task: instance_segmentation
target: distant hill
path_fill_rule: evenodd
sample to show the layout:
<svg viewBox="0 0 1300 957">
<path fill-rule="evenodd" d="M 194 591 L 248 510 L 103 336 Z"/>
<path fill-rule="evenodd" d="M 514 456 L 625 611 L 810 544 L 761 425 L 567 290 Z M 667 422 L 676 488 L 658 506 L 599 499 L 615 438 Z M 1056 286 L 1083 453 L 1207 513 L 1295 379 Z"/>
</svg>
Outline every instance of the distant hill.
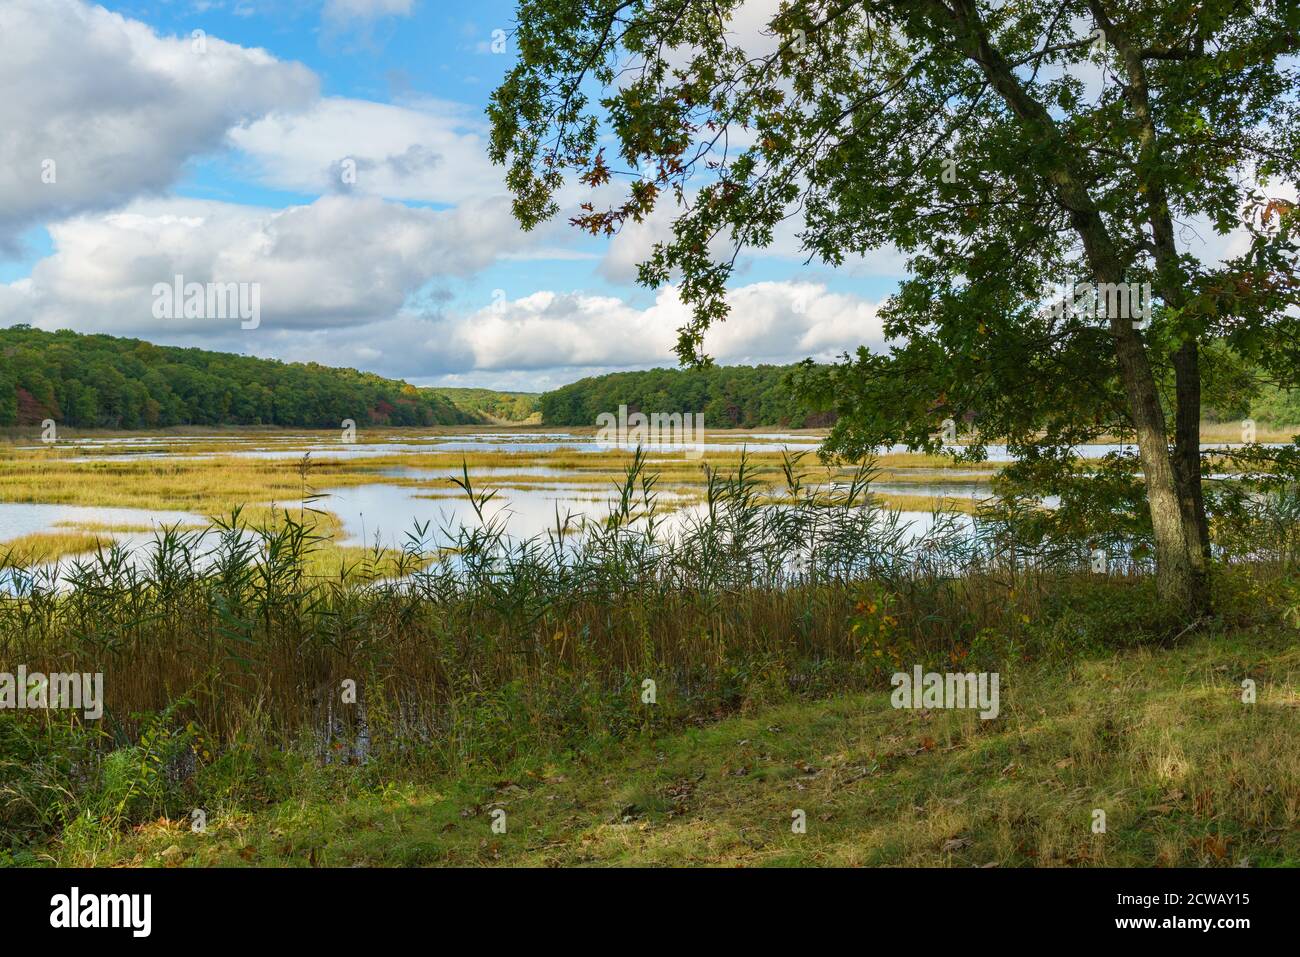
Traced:
<svg viewBox="0 0 1300 957">
<path fill-rule="evenodd" d="M 51 333 L 20 325 L 0 329 L 0 428 L 36 425 L 47 419 L 76 428 L 145 429 L 178 426 L 257 425 L 338 429 L 347 418 L 359 425 L 402 426 L 537 423 L 558 426 L 594 426 L 602 413 L 616 413 L 620 405 L 646 413 L 698 413 L 707 428 L 824 427 L 833 424 L 833 414 L 811 411 L 792 394 L 786 379 L 793 366 L 719 366 L 702 369 L 659 368 L 585 378 L 546 393 L 504 392 L 480 388 L 425 388 L 353 369 L 284 362 L 192 348 L 166 347 L 135 339 L 61 331 Z M 1206 421 L 1235 421 L 1249 417 L 1278 428 L 1300 425 L 1300 390 L 1265 382 L 1253 365 L 1218 351 L 1206 383 Z"/>
<path fill-rule="evenodd" d="M 644 371 L 612 373 L 597 377 L 586 378 L 542 395 L 539 403 L 543 421 L 550 425 L 595 425 L 600 413 L 616 413 L 620 405 L 646 413 L 701 413 L 706 428 L 751 428 L 756 426 L 821 427 L 831 423 L 830 415 L 811 411 L 796 399 L 785 382 L 791 366 L 762 365 L 758 366 L 718 366 L 702 369 L 655 369 Z"/>
<path fill-rule="evenodd" d="M 479 388 L 452 388 L 436 387 L 422 390 L 447 398 L 463 411 L 481 415 L 488 421 L 499 423 L 532 423 L 541 421 L 539 403 L 540 393 L 504 392 Z"/>
<path fill-rule="evenodd" d="M 62 425 L 86 428 L 140 429 L 181 425 L 261 425 L 338 429 L 347 418 L 359 425 L 422 425 L 474 423 L 486 420 L 479 414 L 461 409 L 447 397 L 406 383 L 351 369 L 277 361 L 190 348 L 163 347 L 139 340 L 61 331 L 53 333 L 19 326 L 0 330 L 0 427 L 38 423 L 47 417 Z"/>
<path fill-rule="evenodd" d="M 142 340 L 67 331 L 48 332 L 21 325 L 0 330 L 0 428 L 38 424 L 45 419 L 76 428 L 143 429 L 182 426 L 260 425 L 311 428 L 338 428 L 349 418 L 359 426 L 537 423 L 572 426 L 594 426 L 599 415 L 625 405 L 634 411 L 700 413 L 709 428 L 769 426 L 808 427 L 828 424 L 827 416 L 809 413 L 787 390 L 784 366 L 720 367 L 698 370 L 666 369 L 618 373 L 584 379 L 544 394 L 472 388 L 425 388 L 353 369 L 257 358 L 194 348 L 160 346 Z"/>
</svg>

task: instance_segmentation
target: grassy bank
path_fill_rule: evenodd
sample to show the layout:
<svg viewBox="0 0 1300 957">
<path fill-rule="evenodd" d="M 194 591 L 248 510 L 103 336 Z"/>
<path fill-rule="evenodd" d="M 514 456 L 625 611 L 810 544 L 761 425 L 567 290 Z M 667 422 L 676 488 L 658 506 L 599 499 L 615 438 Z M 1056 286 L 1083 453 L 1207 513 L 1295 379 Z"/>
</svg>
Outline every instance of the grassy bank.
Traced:
<svg viewBox="0 0 1300 957">
<path fill-rule="evenodd" d="M 1202 866 L 1300 865 L 1300 646 L 1290 631 L 1248 628 L 1056 665 L 1021 665 L 1003 674 L 1001 715 L 985 722 L 969 711 L 893 709 L 885 692 L 749 707 L 721 721 L 565 753 L 521 759 L 502 769 L 384 785 L 313 763 L 281 769 L 290 796 L 257 809 L 211 805 L 205 833 L 193 833 L 190 817 L 154 820 L 111 842 L 90 841 L 84 829 L 42 850 L 37 859 L 75 865 L 244 866 L 631 865 Z M 1242 704 L 1241 681 L 1249 676 L 1259 686 L 1256 704 Z M 1106 813 L 1106 831 L 1093 833 L 1094 811 Z M 805 834 L 791 831 L 798 810 L 806 819 Z"/>
</svg>

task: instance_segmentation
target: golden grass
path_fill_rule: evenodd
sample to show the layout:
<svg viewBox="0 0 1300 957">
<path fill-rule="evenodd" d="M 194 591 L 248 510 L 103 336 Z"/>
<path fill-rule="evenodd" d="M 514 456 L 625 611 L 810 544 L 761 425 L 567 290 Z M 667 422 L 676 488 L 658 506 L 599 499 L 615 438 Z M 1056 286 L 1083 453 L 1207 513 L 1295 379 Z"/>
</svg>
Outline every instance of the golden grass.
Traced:
<svg viewBox="0 0 1300 957">
<path fill-rule="evenodd" d="M 418 561 L 408 560 L 399 566 L 400 552 L 395 549 L 340 545 L 331 540 L 340 530 L 336 517 L 328 513 L 312 515 L 315 526 L 314 532 L 324 539 L 315 544 L 304 562 L 304 574 L 306 578 L 350 582 L 379 579 L 427 567 L 434 556 L 425 556 Z M 157 526 L 90 523 L 84 527 L 71 523 L 60 523 L 58 531 L 37 532 L 0 542 L 0 559 L 7 558 L 11 564 L 27 567 L 86 556 L 113 543 L 117 534 L 128 533 L 147 534 L 157 531 Z M 269 511 L 247 513 L 253 523 L 274 521 L 276 517 Z M 181 530 L 194 530 L 205 526 L 187 526 Z"/>
<path fill-rule="evenodd" d="M 337 442 L 337 432 L 246 430 L 170 430 L 156 435 L 159 446 L 172 448 L 179 456 L 206 455 L 202 458 L 139 459 L 129 455 L 98 456 L 92 461 L 67 461 L 86 453 L 69 445 L 10 451 L 0 457 L 0 501 L 130 508 L 186 512 L 202 518 L 225 515 L 237 506 L 251 504 L 250 519 L 266 521 L 280 508 L 297 509 L 305 492 L 375 483 L 456 492 L 453 478 L 467 465 L 479 488 L 573 488 L 574 497 L 604 498 L 590 486 L 606 488 L 621 480 L 633 454 L 619 449 L 584 453 L 565 449 L 519 453 L 502 451 L 397 453 L 337 460 L 322 454 L 314 455 L 305 485 L 298 458 L 261 458 L 227 454 L 232 451 L 304 449 L 311 444 Z M 735 451 L 706 453 L 702 458 L 666 457 L 652 460 L 649 471 L 659 476 L 659 488 L 680 493 L 682 503 L 700 499 L 707 467 L 728 472 L 736 468 L 749 432 L 709 432 L 708 441 L 734 441 Z M 364 430 L 361 444 L 425 443 L 433 439 L 475 433 L 547 431 L 546 427 L 509 427 L 498 429 L 468 426 L 437 429 Z M 942 473 L 910 474 L 913 469 L 942 469 L 952 465 L 944 458 L 918 455 L 889 455 L 879 458 L 880 481 L 942 483 Z M 745 452 L 756 477 L 777 489 L 783 488 L 782 453 L 775 447 L 752 447 Z M 820 464 L 814 455 L 806 455 L 800 465 L 812 483 L 847 478 L 851 469 Z M 939 496 L 887 496 L 900 507 L 929 509 L 940 503 Z M 953 470 L 981 474 L 959 477 L 968 482 L 994 474 L 996 463 L 980 463 Z M 436 476 L 383 476 L 383 470 L 402 468 L 443 473 Z M 551 469 L 555 474 L 539 475 L 510 473 L 518 467 Z M 169 438 L 198 436 L 212 441 L 168 445 Z M 498 474 L 473 476 L 484 469 L 503 470 Z M 328 511 L 328 498 L 317 505 Z M 574 428 L 576 435 L 595 431 Z M 104 530 L 118 530 L 108 521 Z"/>
<path fill-rule="evenodd" d="M 942 510 L 959 512 L 967 514 L 975 514 L 978 509 L 979 501 L 964 496 L 918 495 L 891 493 L 875 493 L 876 498 L 890 509 L 905 511 L 933 512 Z"/>
<path fill-rule="evenodd" d="M 148 534 L 155 531 L 159 526 L 151 524 L 103 522 L 93 521 L 60 521 L 54 523 L 52 527 L 58 529 L 67 529 L 85 532 L 124 533 Z M 198 530 L 206 527 L 205 523 L 196 522 L 181 525 L 181 530 Z"/>
<path fill-rule="evenodd" d="M 377 550 L 373 548 L 338 545 L 332 542 L 325 542 L 311 552 L 304 563 L 304 575 L 313 579 L 351 582 L 389 578 L 425 568 L 433 561 L 433 556 L 425 556 L 416 562 L 411 560 L 398 564 L 402 554 L 394 549 L 385 548 Z"/>
<path fill-rule="evenodd" d="M 1242 422 L 1231 422 L 1227 423 L 1201 423 L 1201 442 L 1214 443 L 1240 443 L 1244 441 Z M 1263 443 L 1289 443 L 1300 430 L 1295 427 L 1275 427 L 1259 421 L 1255 428 L 1255 441 Z"/>
<path fill-rule="evenodd" d="M 297 513 L 304 493 L 375 483 L 461 495 L 453 480 L 467 465 L 478 488 L 554 491 L 581 501 L 601 502 L 605 491 L 621 481 L 633 454 L 623 450 L 584 452 L 563 449 L 538 451 L 396 452 L 370 457 L 330 458 L 327 453 L 315 453 L 305 485 L 298 458 L 258 458 L 229 452 L 305 450 L 312 445 L 338 443 L 338 431 L 234 429 L 172 429 L 149 435 L 159 447 L 204 458 L 139 459 L 129 455 L 98 455 L 90 462 L 67 461 L 86 452 L 71 445 L 25 449 L 11 448 L 0 453 L 0 501 L 116 507 L 187 512 L 201 518 L 225 515 L 238 505 L 252 505 L 245 513 L 255 522 L 269 521 L 282 508 Z M 707 433 L 707 441 L 733 443 L 734 451 L 710 451 L 697 460 L 682 455 L 651 458 L 648 471 L 658 476 L 658 489 L 674 494 L 664 507 L 701 501 L 707 469 L 734 471 L 745 448 L 749 467 L 777 501 L 785 494 L 780 447 L 755 443 L 752 433 L 742 430 L 718 430 Z M 946 482 L 985 483 L 993 478 L 1002 463 L 953 463 L 948 457 L 889 453 L 875 459 L 876 484 L 935 486 Z M 415 445 L 472 434 L 529 434 L 553 431 L 553 427 L 516 425 L 500 426 L 460 426 L 431 429 L 366 429 L 358 435 L 360 446 L 388 443 Z M 976 501 L 927 488 L 919 493 L 877 493 L 887 507 L 911 511 L 953 510 L 973 514 Z M 845 481 L 854 471 L 846 465 L 821 463 L 811 452 L 798 463 L 811 484 Z M 1239 441 L 1239 424 L 1204 425 L 1205 441 Z M 73 527 L 80 532 L 147 531 L 142 527 L 116 526 L 111 521 Z M 319 519 L 331 537 L 339 532 L 338 518 L 327 514 Z M 1261 442 L 1290 439 L 1283 431 L 1260 429 Z M 384 476 L 381 472 L 400 468 L 436 474 Z M 826 434 L 823 430 L 800 430 L 798 437 L 814 440 Z M 94 438 L 141 437 L 140 433 L 97 433 Z M 540 468 L 553 473 L 540 475 L 510 470 Z M 581 436 L 595 433 L 595 428 L 563 430 Z M 327 497 L 315 506 L 328 513 Z M 177 437 L 201 441 L 176 443 Z"/>
<path fill-rule="evenodd" d="M 31 566 L 54 562 L 64 558 L 87 554 L 111 543 L 112 535 L 76 530 L 32 533 L 0 543 L 0 559 L 6 559 L 14 565 Z"/>
</svg>

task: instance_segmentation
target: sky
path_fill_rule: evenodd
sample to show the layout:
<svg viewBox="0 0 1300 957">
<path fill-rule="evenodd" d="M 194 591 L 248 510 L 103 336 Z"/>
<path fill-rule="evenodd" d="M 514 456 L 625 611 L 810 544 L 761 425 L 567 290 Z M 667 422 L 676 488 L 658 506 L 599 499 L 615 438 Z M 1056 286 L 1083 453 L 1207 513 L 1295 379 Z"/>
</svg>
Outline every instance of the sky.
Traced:
<svg viewBox="0 0 1300 957">
<path fill-rule="evenodd" d="M 635 284 L 636 266 L 671 226 L 671 202 L 611 238 L 585 236 L 567 223 L 589 191 L 573 184 L 561 194 L 562 211 L 552 222 L 525 234 L 513 220 L 502 169 L 488 162 L 486 108 L 491 92 L 514 62 L 513 0 L 138 0 L 93 5 L 80 0 L 0 0 L 0 223 L 0 327 L 21 323 L 366 370 L 416 383 L 539 391 L 608 371 L 676 365 L 673 345 L 689 311 L 671 285 L 653 291 Z M 906 262 L 893 249 L 850 259 L 837 268 L 806 260 L 792 224 L 767 248 L 742 255 L 729 287 L 731 315 L 706 335 L 705 349 L 722 364 L 829 360 L 860 345 L 884 348 L 878 308 L 903 278 Z M 180 276 L 185 284 L 230 284 L 258 293 L 256 322 L 159 306 L 159 290 Z M 780 0 L 747 0 L 730 24 L 734 42 L 756 54 L 775 41 L 762 33 Z M 1207 223 L 1191 222 L 1181 234 L 1191 253 L 1210 263 L 1244 248 L 1244 232 L 1217 237 Z M 1099 90 L 1103 77 L 1084 63 L 1086 89 Z"/>
<path fill-rule="evenodd" d="M 3 0 L 0 9 L 0 121 L 0 323 L 138 337 L 149 341 L 363 369 L 419 384 L 543 390 L 605 371 L 675 365 L 676 331 L 688 315 L 673 286 L 650 290 L 635 283 L 636 265 L 669 227 L 671 207 L 609 239 L 581 235 L 566 220 L 585 196 L 579 186 L 564 192 L 565 209 L 552 223 L 525 234 L 513 221 L 501 169 L 486 159 L 488 98 L 514 60 L 512 2 L 449 3 L 430 0 L 165 0 L 89 4 L 78 0 Z M 732 317 L 705 340 L 711 355 L 726 364 L 827 359 L 861 344 L 882 345 L 877 306 L 896 286 L 904 264 L 889 252 L 835 269 L 806 262 L 792 230 L 768 249 L 743 258 L 731 285 Z M 180 275 L 185 282 L 257 284 L 259 321 L 157 313 L 157 286 Z M 771 2 L 756 0 L 738 29 L 754 31 Z"/>
</svg>

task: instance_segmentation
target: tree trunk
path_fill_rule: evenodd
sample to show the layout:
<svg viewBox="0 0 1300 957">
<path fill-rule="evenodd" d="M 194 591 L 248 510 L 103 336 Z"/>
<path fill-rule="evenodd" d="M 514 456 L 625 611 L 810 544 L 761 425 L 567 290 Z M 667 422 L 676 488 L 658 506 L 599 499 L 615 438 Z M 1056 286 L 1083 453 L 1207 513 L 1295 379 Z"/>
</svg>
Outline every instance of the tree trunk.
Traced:
<svg viewBox="0 0 1300 957">
<path fill-rule="evenodd" d="M 1123 92 L 1139 124 L 1138 171 L 1157 269 L 1159 293 L 1167 308 L 1176 309 L 1184 305 L 1188 277 L 1178 255 L 1166 184 L 1160 161 L 1161 147 L 1150 99 L 1147 72 L 1138 47 L 1108 13 L 1101 0 L 1088 0 L 1089 9 L 1106 37 L 1120 55 L 1128 81 Z M 1200 451 L 1201 386 L 1198 342 L 1188 332 L 1187 337 L 1171 357 L 1175 375 L 1175 423 L 1172 462 L 1184 533 L 1190 544 L 1191 603 L 1187 611 L 1194 619 L 1210 613 L 1209 569 L 1211 549 L 1203 496 Z"/>
<path fill-rule="evenodd" d="M 1179 487 L 1169 449 L 1164 412 L 1143 344 L 1128 318 L 1112 316 L 1111 325 L 1116 338 L 1116 352 L 1138 442 L 1139 458 L 1145 478 L 1156 556 L 1157 592 L 1163 600 L 1185 617 L 1194 620 L 1203 614 L 1206 594 L 1205 566 L 1194 514 L 1188 511 Z M 1194 437 L 1197 441 L 1193 453 L 1197 489 L 1199 494 L 1199 416 Z"/>
<path fill-rule="evenodd" d="M 1212 610 L 1209 583 L 1211 552 L 1208 522 L 1204 505 L 1200 449 L 1201 388 L 1198 344 L 1189 339 L 1174 355 L 1176 386 L 1175 436 L 1173 458 L 1175 481 L 1178 492 L 1182 519 L 1190 539 L 1193 587 L 1191 615 L 1198 618 L 1209 614 Z"/>
<path fill-rule="evenodd" d="M 1157 591 L 1164 604 L 1192 621 L 1202 615 L 1207 605 L 1206 577 L 1208 546 L 1200 488 L 1199 445 L 1199 364 L 1194 341 L 1180 350 L 1176 461 L 1171 456 L 1164 412 L 1144 344 L 1129 316 L 1109 316 L 1119 369 L 1136 435 L 1152 523 L 1155 550 Z M 1082 242 L 1087 261 L 1098 283 L 1125 283 L 1125 269 L 1075 156 L 1046 107 L 1031 96 L 992 42 L 972 0 L 928 0 L 927 10 L 937 25 L 949 31 L 963 53 L 977 65 L 1013 113 L 1023 122 L 1026 134 L 1038 142 L 1050 158 L 1049 181 Z M 1168 227 L 1172 246 L 1172 224 L 1161 192 L 1152 227 L 1158 232 Z M 1142 145 L 1147 156 L 1156 148 L 1153 127 L 1147 122 Z M 1137 99 L 1139 111 L 1145 106 L 1145 88 Z"/>
</svg>

